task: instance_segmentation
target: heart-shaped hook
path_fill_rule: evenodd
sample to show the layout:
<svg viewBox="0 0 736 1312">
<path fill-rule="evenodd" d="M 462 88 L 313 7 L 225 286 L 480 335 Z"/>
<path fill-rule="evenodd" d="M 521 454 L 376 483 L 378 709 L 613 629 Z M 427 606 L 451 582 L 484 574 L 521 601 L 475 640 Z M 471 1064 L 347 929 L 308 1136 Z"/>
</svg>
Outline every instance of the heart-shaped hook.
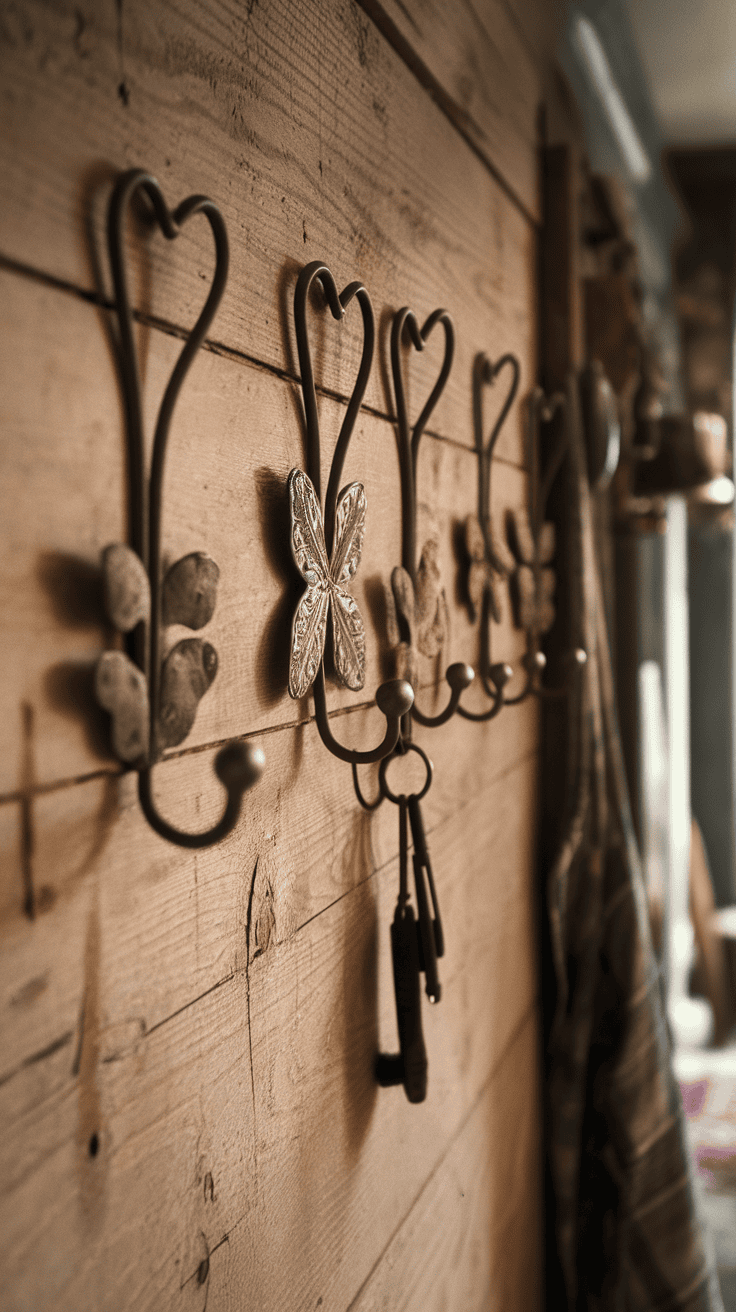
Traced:
<svg viewBox="0 0 736 1312">
<path fill-rule="evenodd" d="M 391 335 L 391 365 L 397 417 L 402 500 L 402 563 L 414 582 L 416 577 L 416 473 L 419 445 L 429 419 L 445 387 L 453 362 L 455 341 L 454 326 L 449 312 L 441 308 L 432 312 L 420 330 L 415 313 L 407 307 L 402 307 L 394 317 Z M 423 351 L 426 343 L 437 324 L 442 324 L 445 337 L 445 351 L 438 376 L 412 430 L 409 425 L 401 355 L 402 340 L 407 337 L 417 352 Z"/>
<path fill-rule="evenodd" d="M 153 583 L 159 564 L 160 493 L 168 432 L 175 404 L 185 377 L 215 315 L 227 282 L 229 259 L 227 231 L 221 214 L 214 202 L 201 195 L 191 195 L 170 211 L 157 180 L 143 169 L 133 169 L 120 176 L 112 196 L 108 216 L 108 241 L 120 335 L 120 360 L 127 415 L 132 498 L 131 513 L 132 546 L 138 551 Z M 151 203 L 153 214 L 163 235 L 169 240 L 175 240 L 188 219 L 202 213 L 210 223 L 215 245 L 215 269 L 207 298 L 176 362 L 163 396 L 156 424 L 150 480 L 149 522 L 146 526 L 145 467 L 140 374 L 133 332 L 133 314 L 129 296 L 124 243 L 125 222 L 134 194 L 143 190 Z"/>
<path fill-rule="evenodd" d="M 204 195 L 189 196 L 171 212 L 155 177 L 138 168 L 121 174 L 110 200 L 107 231 L 118 321 L 120 365 L 126 413 L 131 495 L 131 533 L 133 549 L 117 548 L 107 555 L 108 602 L 128 630 L 137 624 L 137 667 L 122 653 L 105 653 L 97 680 L 113 711 L 123 708 L 127 718 L 115 727 L 125 734 L 124 748 L 131 760 L 138 741 L 144 746 L 139 767 L 139 795 L 146 818 L 162 836 L 183 847 L 207 847 L 226 835 L 237 821 L 244 792 L 255 782 L 264 764 L 260 749 L 232 745 L 218 754 L 215 767 L 229 797 L 221 820 L 207 832 L 188 834 L 173 827 L 160 816 L 153 799 L 151 769 L 164 745 L 181 741 L 191 727 L 199 699 L 214 677 L 217 662 L 214 648 L 198 639 L 183 640 L 170 654 L 165 673 L 166 726 L 160 724 L 161 691 L 160 638 L 162 600 L 161 559 L 161 504 L 166 451 L 172 416 L 182 384 L 218 308 L 228 278 L 229 248 L 225 223 L 217 206 Z M 145 466 L 140 373 L 133 332 L 133 314 L 129 296 L 124 243 L 125 225 L 132 199 L 139 190 L 147 195 L 160 230 L 167 240 L 175 239 L 188 219 L 202 213 L 209 223 L 215 246 L 215 268 L 207 298 L 172 370 L 160 404 L 155 428 L 148 493 Z M 203 553 L 193 553 L 172 570 L 167 595 L 175 618 L 197 629 L 207 622 L 214 608 L 218 567 Z M 133 670 L 138 670 L 143 687 L 148 686 L 149 719 L 148 749 L 134 715 L 137 703 L 129 685 Z M 140 558 L 150 586 L 150 608 L 128 558 Z M 182 608 L 183 602 L 190 602 L 193 583 L 196 605 Z"/>
<path fill-rule="evenodd" d="M 478 458 L 478 519 L 484 538 L 488 563 L 499 575 L 504 576 L 508 573 L 508 563 L 502 560 L 495 546 L 492 528 L 491 503 L 491 472 L 494 450 L 504 423 L 514 401 L 518 389 L 520 373 L 519 362 L 513 354 L 507 353 L 494 363 L 485 353 L 479 353 L 474 361 L 473 374 L 473 402 L 475 447 Z M 508 391 L 487 441 L 483 441 L 483 394 L 486 387 L 493 387 L 504 369 L 511 371 Z"/>
<path fill-rule="evenodd" d="M 295 291 L 294 317 L 307 431 L 307 471 L 319 500 L 321 496 L 320 453 L 320 437 L 314 377 L 307 325 L 307 307 L 310 290 L 315 280 L 320 283 L 333 318 L 340 322 L 351 301 L 356 298 L 361 310 L 363 327 L 363 344 L 359 369 L 342 424 L 333 456 L 324 507 L 324 523 L 327 552 L 331 551 L 340 480 L 349 444 L 371 372 L 375 340 L 375 324 L 372 304 L 366 288 L 358 281 L 351 282 L 339 294 L 333 274 L 322 261 L 313 261 L 302 269 Z"/>
<path fill-rule="evenodd" d="M 324 552 L 319 545 L 307 555 L 314 559 L 322 554 L 332 562 L 334 538 L 340 539 L 340 504 L 346 505 L 352 488 L 364 492 L 359 483 L 339 492 L 344 461 L 371 370 L 375 340 L 375 327 L 372 305 L 366 289 L 358 280 L 349 284 L 339 294 L 331 270 L 320 261 L 313 261 L 302 270 L 295 289 L 294 316 L 306 423 L 308 472 L 315 497 L 313 520 L 319 515 L 320 485 L 320 439 L 315 386 L 307 326 L 307 303 L 310 290 L 315 279 L 320 282 L 333 318 L 341 320 L 349 303 L 355 298 L 360 306 L 363 323 L 363 346 L 358 374 L 344 417 L 333 456 L 324 507 Z M 353 764 L 375 762 L 393 751 L 399 738 L 401 722 L 412 706 L 414 693 L 409 684 L 399 679 L 382 684 L 377 691 L 376 702 L 387 722 L 384 740 L 373 750 L 359 751 L 343 747 L 331 732 L 327 711 L 324 665 L 321 655 L 312 686 L 317 726 L 323 742 L 334 755 Z M 302 559 L 307 565 L 307 557 L 302 550 L 305 529 L 304 516 L 294 515 L 295 505 L 292 497 L 292 544 L 296 544 L 295 558 L 308 584 L 306 598 L 317 589 L 318 573 L 309 566 L 306 574 L 302 568 Z M 303 486 L 304 473 L 292 470 L 291 487 Z M 342 556 L 339 540 L 336 548 L 342 559 L 340 570 L 348 563 Z M 360 555 L 351 548 L 350 555 L 356 565 Z M 337 581 L 330 576 L 333 602 Z M 314 533 L 310 533 L 312 549 L 316 545 Z M 321 571 L 326 581 L 330 566 Z M 348 686 L 362 686 L 362 681 Z M 358 542 L 353 534 L 350 541 Z"/>
</svg>

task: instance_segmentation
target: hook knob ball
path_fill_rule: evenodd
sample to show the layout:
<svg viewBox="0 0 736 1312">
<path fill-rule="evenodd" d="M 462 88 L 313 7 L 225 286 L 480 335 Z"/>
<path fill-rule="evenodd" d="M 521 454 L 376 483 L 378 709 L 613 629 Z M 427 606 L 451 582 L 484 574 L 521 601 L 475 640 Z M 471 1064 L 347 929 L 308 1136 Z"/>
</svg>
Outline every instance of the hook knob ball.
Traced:
<svg viewBox="0 0 736 1312">
<path fill-rule="evenodd" d="M 385 682 L 378 687 L 376 694 L 376 704 L 387 719 L 399 719 L 410 711 L 414 702 L 414 693 L 410 683 L 406 680 L 398 679 Z"/>
<path fill-rule="evenodd" d="M 458 662 L 450 665 L 446 671 L 446 680 L 453 692 L 461 692 L 468 688 L 474 680 L 475 672 L 471 666 L 462 662 Z"/>
<path fill-rule="evenodd" d="M 574 664 L 581 668 L 586 665 L 588 657 L 587 658 L 587 653 L 583 648 L 577 647 L 572 653 L 572 660 Z"/>
<path fill-rule="evenodd" d="M 497 689 L 502 689 L 509 681 L 513 676 L 513 669 L 508 663 L 500 662 L 492 665 L 489 672 L 491 680 Z"/>
<path fill-rule="evenodd" d="M 547 662 L 546 654 L 538 650 L 528 654 L 524 657 L 522 662 L 529 673 L 541 672 L 546 668 Z"/>
<path fill-rule="evenodd" d="M 261 748 L 250 743 L 231 743 L 220 752 L 215 761 L 215 772 L 229 793 L 244 793 L 260 779 L 265 765 L 265 755 Z"/>
</svg>

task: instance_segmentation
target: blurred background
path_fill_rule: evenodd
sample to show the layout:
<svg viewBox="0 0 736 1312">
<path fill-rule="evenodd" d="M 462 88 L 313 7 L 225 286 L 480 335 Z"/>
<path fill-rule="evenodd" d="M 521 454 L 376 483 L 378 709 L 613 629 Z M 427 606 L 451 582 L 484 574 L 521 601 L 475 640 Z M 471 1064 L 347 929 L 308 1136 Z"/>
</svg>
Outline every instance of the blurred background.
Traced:
<svg viewBox="0 0 736 1312">
<path fill-rule="evenodd" d="M 736 1308 L 736 720 L 734 640 L 733 371 L 736 256 L 736 7 L 731 0 L 606 0 L 572 7 L 559 56 L 582 120 L 591 177 L 584 204 L 585 311 L 588 359 L 600 360 L 616 394 L 621 425 L 621 456 L 608 497 L 614 522 L 609 618 L 616 656 L 620 719 L 634 816 L 645 865 L 653 936 L 659 953 L 701 1209 L 710 1229 L 726 1308 Z"/>
</svg>

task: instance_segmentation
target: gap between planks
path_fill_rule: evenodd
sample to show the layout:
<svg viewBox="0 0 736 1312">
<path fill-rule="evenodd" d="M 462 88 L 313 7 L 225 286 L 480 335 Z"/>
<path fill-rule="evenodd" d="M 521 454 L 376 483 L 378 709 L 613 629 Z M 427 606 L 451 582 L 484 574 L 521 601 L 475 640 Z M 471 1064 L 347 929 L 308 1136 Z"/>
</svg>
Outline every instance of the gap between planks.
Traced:
<svg viewBox="0 0 736 1312">
<path fill-rule="evenodd" d="M 396 25 L 377 0 L 356 0 L 359 5 L 372 21 L 377 29 L 438 107 L 464 142 L 481 163 L 502 191 L 532 228 L 541 229 L 541 221 L 537 219 L 521 197 L 473 136 L 463 126 L 463 114 L 453 99 L 399 30 Z"/>
<path fill-rule="evenodd" d="M 0 251 L 0 270 L 42 285 L 66 295 L 70 295 L 97 309 L 113 311 L 116 305 L 112 300 L 47 272 L 16 260 Z M 288 383 L 301 385 L 300 375 L 296 374 L 210 338 L 205 338 L 202 349 L 238 364 L 250 366 Z M 136 323 L 180 340 L 187 340 L 190 330 L 167 320 L 133 309 L 132 316 Z M 476 449 L 427 426 L 423 435 L 476 457 Z M 362 402 L 360 410 L 395 427 L 396 418 L 388 412 Z M 351 398 L 315 382 L 316 393 L 346 406 Z M 494 461 L 522 471 L 528 470 L 526 463 L 513 461 L 501 455 L 494 455 Z"/>
<path fill-rule="evenodd" d="M 454 822 L 460 814 L 470 806 L 476 806 L 483 793 L 498 786 L 500 782 L 539 757 L 539 747 L 510 764 L 504 767 L 489 779 L 481 793 L 469 796 L 463 804 L 434 824 L 426 824 L 427 835 L 437 834 L 444 824 Z M 391 853 L 384 861 L 372 868 L 366 878 L 354 884 L 297 925 L 289 937 L 294 938 L 311 924 L 346 898 L 355 895 L 360 888 L 381 877 L 398 860 L 398 850 Z M 199 994 L 184 1003 L 169 1014 L 145 1029 L 141 1037 L 145 1039 L 216 991 L 231 982 L 239 972 L 247 975 L 250 964 L 249 955 L 241 971 L 232 971 Z M 0 1075 L 0 1087 L 6 1084 L 23 1070 L 44 1060 L 73 1041 L 74 1031 L 68 1030 L 37 1052 L 25 1058 L 15 1067 Z"/>
<path fill-rule="evenodd" d="M 130 767 L 111 765 L 82 774 L 36 784 L 0 794 L 0 806 L 15 804 L 89 783 L 109 776 L 118 778 L 130 772 Z M 168 751 L 156 764 L 163 765 L 167 762 L 208 752 L 214 752 L 233 743 L 242 743 L 305 727 L 316 722 L 316 715 L 251 730 L 247 733 Z M 375 698 L 349 706 L 339 707 L 328 713 L 328 720 L 336 720 L 342 717 L 372 709 L 375 705 Z M 439 688 L 445 684 L 443 679 L 436 683 L 419 685 L 419 693 Z M 506 769 L 515 768 L 516 762 Z"/>
</svg>

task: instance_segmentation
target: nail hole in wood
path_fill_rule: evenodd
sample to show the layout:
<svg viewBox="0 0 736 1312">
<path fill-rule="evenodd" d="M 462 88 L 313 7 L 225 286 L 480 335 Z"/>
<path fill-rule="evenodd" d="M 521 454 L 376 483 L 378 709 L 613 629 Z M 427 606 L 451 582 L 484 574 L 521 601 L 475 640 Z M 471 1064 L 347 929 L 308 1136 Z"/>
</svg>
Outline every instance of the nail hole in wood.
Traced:
<svg viewBox="0 0 736 1312">
<path fill-rule="evenodd" d="M 89 1145 L 89 1155 L 94 1158 L 97 1154 L 99 1149 L 99 1138 L 97 1133 L 95 1131 L 90 1138 Z"/>
</svg>

